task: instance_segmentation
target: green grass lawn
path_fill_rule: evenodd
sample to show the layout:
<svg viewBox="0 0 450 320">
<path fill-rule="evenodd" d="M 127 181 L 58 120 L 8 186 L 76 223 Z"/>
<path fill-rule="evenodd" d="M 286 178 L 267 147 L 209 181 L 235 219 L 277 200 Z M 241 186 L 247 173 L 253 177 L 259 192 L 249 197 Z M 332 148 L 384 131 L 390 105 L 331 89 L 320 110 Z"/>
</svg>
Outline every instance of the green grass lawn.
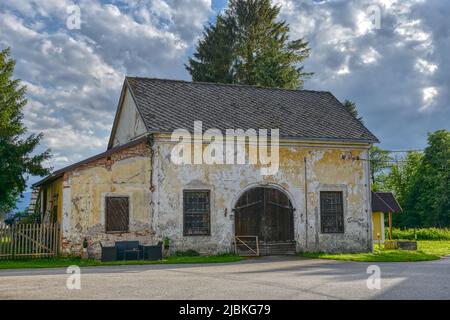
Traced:
<svg viewBox="0 0 450 320">
<path fill-rule="evenodd" d="M 59 258 L 37 259 L 9 260 L 0 260 L 0 269 L 39 268 L 48 268 L 67 267 L 72 265 L 76 265 L 81 267 L 94 266 L 130 265 L 166 264 L 176 264 L 199 263 L 223 263 L 240 261 L 242 258 L 238 256 L 229 254 L 220 254 L 222 255 L 208 256 L 173 256 L 160 260 L 151 260 L 123 261 L 103 262 L 93 259 L 67 258 L 57 257 Z"/>
<path fill-rule="evenodd" d="M 374 246 L 374 253 L 337 254 L 315 253 L 303 253 L 299 255 L 304 257 L 326 259 L 350 261 L 367 262 L 398 262 L 421 261 L 426 261 L 437 260 L 446 255 L 450 255 L 450 241 L 418 241 L 418 251 L 398 250 L 385 250 L 377 245 Z"/>
</svg>

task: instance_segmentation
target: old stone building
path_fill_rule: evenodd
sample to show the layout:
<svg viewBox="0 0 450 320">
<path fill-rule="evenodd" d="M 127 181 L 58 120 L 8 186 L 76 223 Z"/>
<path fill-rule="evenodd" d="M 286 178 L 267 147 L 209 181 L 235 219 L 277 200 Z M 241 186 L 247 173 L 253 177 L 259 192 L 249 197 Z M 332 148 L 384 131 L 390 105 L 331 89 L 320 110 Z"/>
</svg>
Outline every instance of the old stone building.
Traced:
<svg viewBox="0 0 450 320">
<path fill-rule="evenodd" d="M 39 207 L 45 219 L 58 221 L 62 228 L 62 253 L 78 255 L 85 237 L 91 242 L 90 252 L 98 254 L 101 242 L 129 239 L 138 240 L 144 243 L 155 243 L 166 237 L 171 239 L 171 251 L 193 249 L 204 254 L 233 251 L 235 238 L 257 237 L 262 253 L 289 253 L 295 251 L 354 252 L 372 250 L 371 194 L 369 176 L 368 150 L 378 139 L 349 113 L 331 93 L 302 90 L 286 90 L 245 86 L 127 77 L 124 83 L 108 147 L 105 152 L 57 171 L 33 186 L 39 189 Z M 192 134 L 192 142 L 199 137 L 194 128 L 200 120 L 202 124 L 201 138 L 208 137 L 208 129 L 225 133 L 229 129 L 241 129 L 248 134 L 250 129 L 279 129 L 278 160 L 277 170 L 269 174 L 263 174 L 261 169 L 268 163 L 205 163 L 181 164 L 173 161 L 174 149 L 180 142 L 173 139 L 173 132 L 181 129 Z M 250 135 L 244 141 L 245 154 L 249 157 L 251 148 L 256 148 Z M 208 148 L 208 139 L 200 141 L 201 152 Z"/>
</svg>

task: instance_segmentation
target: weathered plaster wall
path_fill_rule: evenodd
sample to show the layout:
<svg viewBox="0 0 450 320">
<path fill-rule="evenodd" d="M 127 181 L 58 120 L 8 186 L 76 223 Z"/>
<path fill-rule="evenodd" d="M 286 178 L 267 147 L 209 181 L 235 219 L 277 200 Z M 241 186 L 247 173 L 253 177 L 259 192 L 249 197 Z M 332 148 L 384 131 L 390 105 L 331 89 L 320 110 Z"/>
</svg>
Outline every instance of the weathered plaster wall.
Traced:
<svg viewBox="0 0 450 320">
<path fill-rule="evenodd" d="M 63 253 L 78 254 L 85 236 L 92 242 L 91 252 L 98 257 L 100 250 L 99 241 L 110 242 L 122 239 L 132 239 L 153 244 L 167 236 L 172 240 L 171 250 L 195 249 L 202 253 L 213 253 L 231 250 L 234 233 L 234 206 L 240 195 L 250 188 L 261 185 L 270 185 L 286 192 L 294 207 L 294 226 L 298 251 L 350 252 L 371 250 L 372 245 L 372 225 L 370 208 L 369 169 L 367 159 L 367 146 L 301 143 L 282 143 L 280 147 L 280 168 L 277 174 L 270 176 L 261 176 L 259 165 L 176 165 L 171 162 L 170 155 L 174 144 L 164 138 L 156 137 L 151 151 L 145 143 L 130 147 L 110 156 L 99 159 L 68 172 L 64 176 L 62 197 L 63 201 Z M 211 236 L 183 236 L 183 192 L 187 189 L 211 189 Z M 320 229 L 320 213 L 319 192 L 328 190 L 343 192 L 345 230 L 344 234 L 321 234 Z M 130 196 L 130 232 L 121 234 L 105 234 L 105 199 L 107 195 Z"/>
<path fill-rule="evenodd" d="M 147 132 L 143 121 L 139 113 L 129 90 L 126 90 L 122 105 L 120 109 L 119 121 L 118 122 L 113 139 L 113 147 L 124 144 L 132 140 L 136 137 L 143 135 Z"/>
<path fill-rule="evenodd" d="M 152 194 L 154 205 L 154 217 L 152 225 L 158 239 L 168 235 L 172 240 L 172 250 L 194 249 L 206 253 L 229 251 L 234 237 L 234 215 L 232 210 L 240 194 L 252 187 L 259 185 L 271 185 L 285 191 L 289 196 L 295 209 L 294 216 L 295 232 L 298 243 L 297 250 L 308 251 L 346 252 L 371 250 L 372 244 L 368 162 L 356 158 L 367 159 L 367 146 L 329 145 L 302 143 L 280 145 L 280 170 L 273 176 L 261 176 L 259 166 L 251 165 L 175 165 L 170 160 L 170 153 L 174 144 L 163 138 L 154 140 L 153 182 L 156 191 Z M 182 193 L 184 189 L 211 189 L 211 236 L 183 236 L 183 222 Z M 345 234 L 320 234 L 320 218 L 319 191 L 342 191 L 344 200 Z M 305 163 L 306 158 L 306 177 L 307 195 L 305 198 Z M 343 160 L 342 155 L 347 155 L 347 159 Z"/>
<path fill-rule="evenodd" d="M 100 252 L 100 241 L 111 242 L 122 239 L 129 239 L 138 240 L 144 243 L 152 243 L 154 233 L 150 225 L 151 217 L 150 202 L 151 188 L 150 184 L 151 174 L 150 150 L 145 142 L 120 151 L 110 156 L 91 162 L 65 174 L 63 186 L 63 219 L 62 224 L 63 236 L 62 249 L 65 254 L 79 254 L 85 236 L 93 244 L 90 248 L 91 254 L 98 256 Z M 130 233 L 105 233 L 105 196 L 129 196 L 130 214 Z"/>
</svg>

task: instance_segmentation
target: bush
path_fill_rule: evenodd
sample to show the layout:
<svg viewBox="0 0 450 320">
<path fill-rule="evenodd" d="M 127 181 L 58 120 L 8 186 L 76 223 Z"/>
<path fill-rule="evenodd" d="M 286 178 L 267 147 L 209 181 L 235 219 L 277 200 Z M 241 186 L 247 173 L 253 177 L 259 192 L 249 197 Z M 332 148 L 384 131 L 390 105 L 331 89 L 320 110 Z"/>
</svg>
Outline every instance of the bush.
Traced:
<svg viewBox="0 0 450 320">
<path fill-rule="evenodd" d="M 398 240 L 416 240 L 416 234 L 417 236 L 417 240 L 450 240 L 450 229 L 429 228 L 413 229 L 401 229 L 393 228 L 392 234 L 392 238 Z M 389 236 L 389 232 L 388 228 L 385 229 L 386 235 L 387 240 Z"/>
<path fill-rule="evenodd" d="M 180 257 L 184 256 L 189 257 L 197 256 L 201 255 L 196 251 L 191 249 L 184 251 L 176 251 L 174 255 Z"/>
</svg>

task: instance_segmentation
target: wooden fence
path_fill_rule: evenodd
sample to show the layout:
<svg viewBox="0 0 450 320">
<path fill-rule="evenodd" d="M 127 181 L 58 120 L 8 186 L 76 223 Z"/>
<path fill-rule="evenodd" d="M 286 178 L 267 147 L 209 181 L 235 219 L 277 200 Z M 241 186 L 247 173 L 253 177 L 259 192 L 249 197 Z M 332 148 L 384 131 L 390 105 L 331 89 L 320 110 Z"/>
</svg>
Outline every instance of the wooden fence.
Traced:
<svg viewBox="0 0 450 320">
<path fill-rule="evenodd" d="M 0 259 L 12 259 L 35 258 L 53 257 L 58 255 L 60 242 L 60 229 L 58 224 L 22 224 L 12 225 L 12 226 L 0 224 Z"/>
</svg>

